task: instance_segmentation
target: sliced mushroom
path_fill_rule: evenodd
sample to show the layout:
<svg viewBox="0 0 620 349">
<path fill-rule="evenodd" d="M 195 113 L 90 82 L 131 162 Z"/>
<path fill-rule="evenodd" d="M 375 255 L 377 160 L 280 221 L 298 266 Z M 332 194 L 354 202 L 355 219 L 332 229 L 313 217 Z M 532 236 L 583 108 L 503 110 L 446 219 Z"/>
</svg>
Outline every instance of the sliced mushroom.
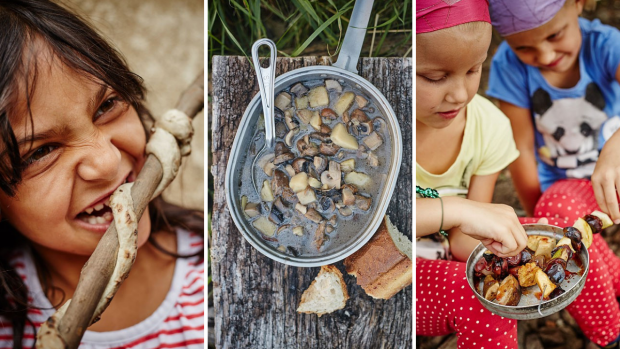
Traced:
<svg viewBox="0 0 620 349">
<path fill-rule="evenodd" d="M 331 216 L 328 220 L 328 222 L 331 226 L 336 227 L 338 223 L 337 220 L 337 214 L 336 216 L 335 214 Z"/>
<path fill-rule="evenodd" d="M 299 125 L 299 121 L 291 115 L 285 115 L 285 122 L 289 130 L 298 129 Z M 291 112 L 287 110 L 288 114 L 289 113 Z"/>
<path fill-rule="evenodd" d="M 361 95 L 357 95 L 355 98 L 356 103 L 359 108 L 363 108 L 368 104 L 368 100 L 362 96 Z"/>
<path fill-rule="evenodd" d="M 288 130 L 285 124 L 281 121 L 277 121 L 276 124 L 276 137 L 280 138 L 284 138 L 288 132 Z"/>
<path fill-rule="evenodd" d="M 299 97 L 295 99 L 295 106 L 298 111 L 302 109 L 306 109 L 308 106 L 308 101 L 309 101 L 307 96 L 302 96 L 304 97 Z"/>
<path fill-rule="evenodd" d="M 292 162 L 292 166 L 296 174 L 297 173 L 303 172 L 307 173 L 308 172 L 308 168 L 310 164 L 310 161 L 304 158 L 297 158 Z"/>
<path fill-rule="evenodd" d="M 344 205 L 351 206 L 349 205 L 354 205 L 356 201 L 356 198 L 354 194 L 351 190 L 350 188 L 343 188 L 342 191 L 342 197 Z"/>
<path fill-rule="evenodd" d="M 378 167 L 379 165 L 379 160 L 377 156 L 373 153 L 372 152 L 368 152 L 368 165 L 372 167 Z"/>
<path fill-rule="evenodd" d="M 260 215 L 262 206 L 258 203 L 248 203 L 245 207 L 244 211 L 247 216 L 251 218 Z"/>
<path fill-rule="evenodd" d="M 358 123 L 366 122 L 370 121 L 369 117 L 367 116 L 365 112 L 358 108 L 353 111 L 350 116 L 351 121 Z"/>
<path fill-rule="evenodd" d="M 310 134 L 309 135 L 310 139 L 314 139 L 323 142 L 327 140 L 330 140 L 330 134 L 328 133 L 329 134 L 318 132 L 314 132 Z"/>
<path fill-rule="evenodd" d="M 368 157 L 367 150 L 368 150 L 366 146 L 362 144 L 360 144 L 358 148 L 356 153 L 356 157 L 360 159 L 365 159 Z"/>
<path fill-rule="evenodd" d="M 334 120 L 338 118 L 338 114 L 336 112 L 329 108 L 323 108 L 321 112 L 321 117 L 331 120 Z"/>
<path fill-rule="evenodd" d="M 281 197 L 283 201 L 290 205 L 294 205 L 298 203 L 298 199 L 294 191 L 289 187 L 285 187 L 283 190 Z"/>
<path fill-rule="evenodd" d="M 310 188 L 306 188 L 306 189 L 300 192 L 296 193 L 297 197 L 299 201 L 302 205 L 308 205 L 316 201 L 316 196 L 314 190 Z"/>
<path fill-rule="evenodd" d="M 297 148 L 299 151 L 301 156 L 303 157 L 308 156 L 312 157 L 318 154 L 319 154 L 319 149 L 317 145 L 311 142 L 307 141 L 304 136 L 304 138 L 299 139 L 297 142 Z"/>
<path fill-rule="evenodd" d="M 319 149 L 320 153 L 324 155 L 331 156 L 335 155 L 340 149 L 341 148 L 329 139 L 324 141 L 320 143 Z"/>
<path fill-rule="evenodd" d="M 351 208 L 347 206 L 346 206 L 339 208 L 339 213 L 343 216 L 349 216 L 353 213 Z"/>
<path fill-rule="evenodd" d="M 279 225 L 283 223 L 285 219 L 284 211 L 280 210 L 275 204 L 271 206 L 271 210 L 269 214 L 269 220 L 277 225 Z"/>
<path fill-rule="evenodd" d="M 324 213 L 330 213 L 334 211 L 335 207 L 335 205 L 332 199 L 326 196 L 322 196 L 318 201 L 318 206 L 320 211 Z"/>
<path fill-rule="evenodd" d="M 315 223 L 318 223 L 323 220 L 323 218 L 320 213 L 316 210 L 312 208 L 308 208 L 306 213 L 303 215 L 307 218 Z"/>
<path fill-rule="evenodd" d="M 342 87 L 338 81 L 332 79 L 329 79 L 325 80 L 325 85 L 328 90 L 334 90 L 338 92 L 342 92 Z"/>
<path fill-rule="evenodd" d="M 353 194 L 356 194 L 358 192 L 358 188 L 355 185 L 351 184 L 343 184 L 341 187 L 342 189 L 347 188 L 349 188 Z"/>
<path fill-rule="evenodd" d="M 379 117 L 375 117 L 373 120 L 373 126 L 376 131 L 380 131 L 387 130 L 387 124 L 385 120 L 383 118 Z"/>
<path fill-rule="evenodd" d="M 320 175 L 327 167 L 328 162 L 327 161 L 324 157 L 318 156 L 316 156 L 315 155 L 313 165 L 314 163 L 314 167 L 318 175 L 319 174 Z"/>
<path fill-rule="evenodd" d="M 275 155 L 274 162 L 273 160 L 274 165 L 278 165 L 287 161 L 291 160 L 295 158 L 295 155 L 286 147 L 285 143 L 281 142 L 277 142 L 275 146 Z"/>
<path fill-rule="evenodd" d="M 329 105 L 329 97 L 326 88 L 323 86 L 318 86 L 311 89 L 308 93 L 308 99 L 310 107 L 313 108 Z"/>
<path fill-rule="evenodd" d="M 348 112 L 344 112 L 342 116 L 343 120 L 344 123 L 347 124 L 350 122 L 350 114 Z"/>
<path fill-rule="evenodd" d="M 356 127 L 358 136 L 365 136 L 370 135 L 370 134 L 373 130 L 373 124 L 370 120 L 365 122 L 360 122 Z"/>
<path fill-rule="evenodd" d="M 284 187 L 289 187 L 289 180 L 286 174 L 277 168 L 276 170 L 274 170 L 273 178 L 271 181 L 271 189 L 274 196 L 280 196 L 283 192 Z"/>
<path fill-rule="evenodd" d="M 331 233 L 336 229 L 333 226 L 329 225 L 327 225 L 326 228 L 326 232 L 327 234 Z"/>
<path fill-rule="evenodd" d="M 275 159 L 275 154 L 271 153 L 269 153 L 260 158 L 257 162 L 257 164 L 268 176 L 272 176 L 273 170 L 276 167 L 273 163 L 274 157 Z"/>
<path fill-rule="evenodd" d="M 328 171 L 323 171 L 321 175 L 321 182 L 324 188 L 331 189 L 340 189 L 341 181 L 341 174 L 340 167 L 338 163 L 334 161 L 330 161 L 330 167 Z M 332 166 L 332 162 L 338 164 L 336 167 L 336 165 Z"/>
<path fill-rule="evenodd" d="M 285 170 L 289 177 L 293 177 L 296 173 L 292 166 L 289 163 L 287 166 L 286 164 Z"/>
<path fill-rule="evenodd" d="M 290 92 L 294 94 L 299 97 L 300 96 L 304 95 L 309 90 L 301 83 L 297 83 L 291 87 Z"/>
<path fill-rule="evenodd" d="M 289 147 L 292 147 L 293 141 L 294 136 L 299 132 L 299 128 L 294 128 L 287 133 L 284 139 L 285 140 L 285 144 Z"/>
<path fill-rule="evenodd" d="M 371 150 L 375 150 L 384 143 L 383 142 L 382 138 L 375 132 L 371 132 L 369 136 L 366 137 L 362 140 L 365 145 Z"/>
<path fill-rule="evenodd" d="M 282 92 L 276 96 L 274 103 L 275 107 L 279 108 L 280 110 L 284 110 L 290 108 L 292 99 L 291 95 L 285 92 Z"/>
<path fill-rule="evenodd" d="M 326 228 L 326 223 L 327 222 L 324 221 L 320 222 L 315 232 L 314 241 L 313 241 L 316 248 L 318 251 L 322 247 L 326 239 L 326 232 L 325 234 Z"/>
<path fill-rule="evenodd" d="M 371 198 L 360 195 L 355 195 L 355 205 L 360 209 L 364 211 L 366 211 L 370 209 L 372 203 L 372 199 Z"/>
<path fill-rule="evenodd" d="M 324 124 L 323 123 L 320 127 L 319 132 L 327 134 L 330 134 L 331 132 L 331 128 L 328 126 Z"/>
<path fill-rule="evenodd" d="M 284 202 L 282 201 L 281 197 L 277 197 L 273 202 L 273 206 L 274 206 L 283 213 L 285 213 L 285 215 L 285 216 L 289 216 L 286 213 L 288 213 L 290 210 L 289 206 Z"/>
<path fill-rule="evenodd" d="M 344 92 L 340 97 L 334 106 L 334 111 L 339 115 L 343 115 L 344 112 L 348 111 L 348 109 L 352 106 L 355 96 L 356 95 L 352 92 Z"/>
</svg>

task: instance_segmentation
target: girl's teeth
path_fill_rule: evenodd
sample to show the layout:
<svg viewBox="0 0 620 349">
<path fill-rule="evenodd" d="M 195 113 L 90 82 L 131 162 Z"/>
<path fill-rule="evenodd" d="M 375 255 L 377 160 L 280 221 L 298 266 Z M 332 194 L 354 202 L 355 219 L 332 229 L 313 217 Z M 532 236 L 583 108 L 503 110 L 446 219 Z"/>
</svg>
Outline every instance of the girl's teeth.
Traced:
<svg viewBox="0 0 620 349">
<path fill-rule="evenodd" d="M 103 217 L 96 217 L 96 221 L 98 224 L 102 224 L 107 223 L 107 220 Z"/>
<path fill-rule="evenodd" d="M 105 214 L 104 212 L 103 218 L 104 218 L 108 221 L 112 221 L 113 217 L 113 214 L 110 212 L 106 212 Z"/>
<path fill-rule="evenodd" d="M 94 209 L 98 211 L 100 211 L 102 208 L 103 210 L 104 204 L 102 203 L 99 204 L 94 206 Z"/>
<path fill-rule="evenodd" d="M 84 211 L 88 214 L 91 214 L 93 212 L 93 208 L 89 208 Z"/>
<path fill-rule="evenodd" d="M 88 220 L 89 223 L 95 225 L 93 224 L 97 224 L 97 217 L 89 217 Z"/>
</svg>

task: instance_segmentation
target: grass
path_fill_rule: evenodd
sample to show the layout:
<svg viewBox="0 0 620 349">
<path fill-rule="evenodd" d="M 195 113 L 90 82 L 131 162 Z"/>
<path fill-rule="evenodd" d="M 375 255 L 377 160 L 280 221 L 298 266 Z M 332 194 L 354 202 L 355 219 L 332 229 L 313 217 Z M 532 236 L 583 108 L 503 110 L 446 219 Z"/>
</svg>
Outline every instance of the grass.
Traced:
<svg viewBox="0 0 620 349">
<path fill-rule="evenodd" d="M 349 0 L 210 0 L 208 10 L 208 37 L 209 43 L 208 52 L 210 65 L 213 55 L 240 55 L 249 57 L 252 43 L 259 39 L 268 38 L 275 40 L 279 56 L 294 57 L 302 55 L 337 55 L 344 36 L 355 1 Z M 379 0 L 374 2 L 364 47 L 361 56 L 370 57 L 405 56 L 410 54 L 412 46 L 412 2 L 408 0 Z"/>
</svg>

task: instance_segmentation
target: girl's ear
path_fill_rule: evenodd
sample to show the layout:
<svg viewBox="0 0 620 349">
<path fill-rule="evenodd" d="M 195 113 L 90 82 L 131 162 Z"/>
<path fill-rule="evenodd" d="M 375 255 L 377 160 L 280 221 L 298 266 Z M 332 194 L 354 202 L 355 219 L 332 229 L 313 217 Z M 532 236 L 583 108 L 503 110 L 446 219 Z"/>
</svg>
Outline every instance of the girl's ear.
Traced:
<svg viewBox="0 0 620 349">
<path fill-rule="evenodd" d="M 580 15 L 581 15 L 584 8 L 588 9 L 592 6 L 596 6 L 596 0 L 592 1 L 593 0 L 574 0 L 574 6 L 576 6 L 577 14 Z M 594 5 L 591 4 L 594 3 Z"/>
</svg>

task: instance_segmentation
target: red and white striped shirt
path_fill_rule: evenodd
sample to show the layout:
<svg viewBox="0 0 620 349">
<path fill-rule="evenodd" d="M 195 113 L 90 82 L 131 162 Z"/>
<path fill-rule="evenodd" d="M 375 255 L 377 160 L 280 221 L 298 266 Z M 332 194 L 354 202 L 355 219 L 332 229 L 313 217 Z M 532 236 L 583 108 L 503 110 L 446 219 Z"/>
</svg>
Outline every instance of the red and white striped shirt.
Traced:
<svg viewBox="0 0 620 349">
<path fill-rule="evenodd" d="M 165 299 L 153 314 L 140 323 L 121 330 L 105 332 L 86 331 L 78 348 L 85 349 L 134 348 L 139 349 L 162 348 L 204 348 L 204 263 L 197 257 L 190 258 L 177 258 L 172 284 Z M 19 253 L 11 260 L 11 264 L 23 279 L 29 291 L 29 302 L 39 309 L 29 309 L 28 316 L 38 329 L 55 311 L 45 296 L 38 279 L 36 269 L 29 251 Z M 177 253 L 183 255 L 196 253 L 203 248 L 204 241 L 201 236 L 178 229 L 177 234 Z M 11 323 L 0 316 L 0 349 L 12 349 L 13 344 Z M 24 339 L 22 343 L 23 348 L 31 348 L 34 340 L 34 334 L 31 326 L 26 325 Z"/>
</svg>

